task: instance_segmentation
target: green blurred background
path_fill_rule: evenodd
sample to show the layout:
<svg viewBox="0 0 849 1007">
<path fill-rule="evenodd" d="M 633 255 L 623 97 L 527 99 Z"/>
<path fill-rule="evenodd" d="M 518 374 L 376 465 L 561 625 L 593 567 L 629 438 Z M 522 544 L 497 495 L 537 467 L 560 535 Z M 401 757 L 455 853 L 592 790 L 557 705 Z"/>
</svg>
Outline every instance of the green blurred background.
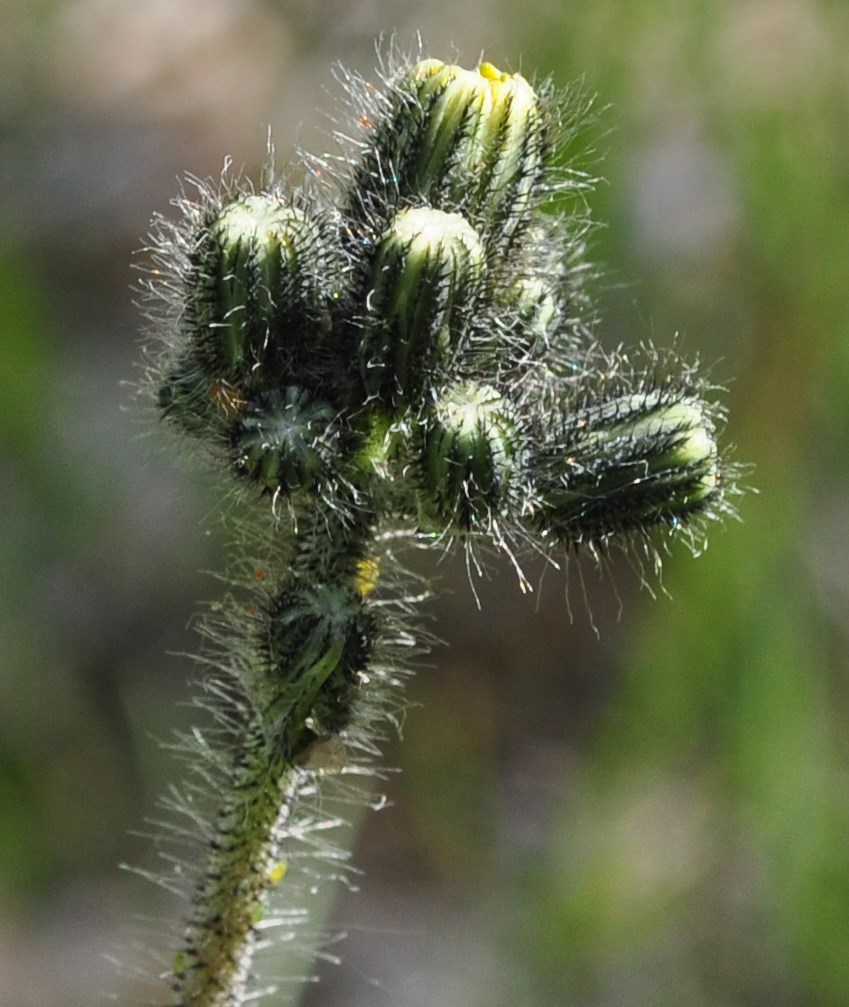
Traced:
<svg viewBox="0 0 849 1007">
<path fill-rule="evenodd" d="M 664 592 L 653 599 L 625 560 L 600 579 L 592 565 L 572 565 L 568 577 L 549 574 L 536 598 L 522 597 L 507 565 L 484 584 L 478 613 L 460 564 L 438 568 L 445 592 L 432 608 L 444 647 L 413 683 L 403 742 L 388 751 L 390 809 L 364 817 L 356 851 L 360 891 L 337 900 L 334 925 L 348 934 L 305 997 L 309 1007 L 660 1007 L 841 1007 L 849 1002 L 849 684 L 845 652 L 849 621 L 849 276 L 849 6 L 842 0 L 472 0 L 455 3 L 279 0 L 0 0 L 0 515 L 0 1000 L 12 1007 L 89 1007 L 103 993 L 149 996 L 102 957 L 171 904 L 115 865 L 148 860 L 146 839 L 133 835 L 177 770 L 156 741 L 184 722 L 188 661 L 168 654 L 192 648 L 191 615 L 218 587 L 202 573 L 222 560 L 208 484 L 159 452 L 154 426 L 134 415 L 131 388 L 138 352 L 131 263 L 154 210 L 165 211 L 182 171 L 216 175 L 227 153 L 257 174 L 271 123 L 281 161 L 294 141 L 322 150 L 335 61 L 369 72 L 379 31 L 422 32 L 429 51 L 473 65 L 482 51 L 494 62 L 567 83 L 580 75 L 607 109 L 592 134 L 593 168 L 606 178 L 592 199 L 598 220 L 592 256 L 606 267 L 600 334 L 607 342 L 671 341 L 677 331 L 686 356 L 700 355 L 726 393 L 737 458 L 754 464 L 738 522 L 714 530 L 700 559 L 678 548 L 665 560 Z"/>
</svg>

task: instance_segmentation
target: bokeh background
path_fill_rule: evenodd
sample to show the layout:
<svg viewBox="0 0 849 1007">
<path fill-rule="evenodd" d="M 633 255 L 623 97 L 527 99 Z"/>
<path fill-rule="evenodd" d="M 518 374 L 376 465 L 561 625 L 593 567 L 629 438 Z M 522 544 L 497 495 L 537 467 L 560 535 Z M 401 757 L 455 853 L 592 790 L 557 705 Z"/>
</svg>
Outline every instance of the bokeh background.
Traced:
<svg viewBox="0 0 849 1007">
<path fill-rule="evenodd" d="M 849 6 L 842 0 L 468 0 L 461 3 L 396 0 L 0 0 L 0 951 L 0 1001 L 13 1007 L 90 1007 L 102 995 L 150 997 L 104 958 L 141 918 L 171 909 L 164 897 L 115 865 L 146 860 L 147 840 L 133 835 L 177 770 L 157 741 L 186 720 L 186 690 L 192 614 L 218 587 L 204 573 L 222 560 L 207 484 L 158 452 L 131 405 L 139 319 L 132 302 L 133 258 L 154 210 L 165 211 L 182 172 L 216 176 L 226 154 L 257 175 L 271 124 L 281 161 L 295 140 L 319 151 L 334 102 L 336 60 L 368 73 L 380 31 L 421 32 L 430 51 L 473 65 L 482 51 L 494 62 L 566 83 L 580 76 L 607 109 L 590 135 L 593 169 L 606 177 L 591 199 L 599 221 L 592 254 L 605 268 L 599 334 L 608 342 L 670 341 L 676 333 L 724 385 L 737 457 L 753 464 L 739 522 L 714 531 L 700 559 L 676 548 L 665 561 L 664 592 L 653 599 L 625 561 L 601 578 L 590 564 L 547 578 L 536 598 L 523 597 L 506 565 L 482 586 L 478 612 L 460 564 L 438 568 L 445 592 L 432 608 L 443 647 L 413 682 L 403 741 L 388 750 L 390 808 L 364 817 L 356 847 L 360 892 L 337 899 L 333 926 L 348 933 L 305 995 L 308 1007 L 513 1007 L 843 1007 L 849 1000 L 849 469 Z"/>
</svg>

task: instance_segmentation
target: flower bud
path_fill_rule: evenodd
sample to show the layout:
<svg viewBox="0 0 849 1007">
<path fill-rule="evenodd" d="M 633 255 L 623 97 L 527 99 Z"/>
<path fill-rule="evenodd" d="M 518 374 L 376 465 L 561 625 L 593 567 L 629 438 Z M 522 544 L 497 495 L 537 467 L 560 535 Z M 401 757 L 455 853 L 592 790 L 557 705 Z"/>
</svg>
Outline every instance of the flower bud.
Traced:
<svg viewBox="0 0 849 1007">
<path fill-rule="evenodd" d="M 483 251 L 477 234 L 461 215 L 422 207 L 399 211 L 381 240 L 371 275 L 372 288 L 367 299 L 366 325 L 360 350 L 364 380 L 368 390 L 395 404 L 420 396 L 428 381 L 449 361 L 461 338 L 469 314 L 479 295 L 484 266 Z"/>
<path fill-rule="evenodd" d="M 239 382 L 251 378 L 255 386 L 271 387 L 290 376 L 310 349 L 310 342 L 328 326 L 325 276 L 328 271 L 321 224 L 274 194 L 247 195 L 225 206 L 200 234 L 193 257 L 192 296 L 189 329 L 195 340 L 200 361 L 211 378 Z"/>
<path fill-rule="evenodd" d="M 319 738 L 337 735 L 350 724 L 361 672 L 368 666 L 377 637 L 378 625 L 374 612 L 369 610 L 359 593 L 340 584 L 316 584 L 296 585 L 270 601 L 266 636 L 263 641 L 264 656 L 273 672 L 273 690 L 265 720 L 280 727 L 274 733 L 280 739 L 288 756 L 301 756 Z"/>
<path fill-rule="evenodd" d="M 269 491 L 289 493 L 301 488 L 313 488 L 327 472 L 334 457 L 335 440 L 330 427 L 335 414 L 333 408 L 325 402 L 315 400 L 305 391 L 295 386 L 259 396 L 236 421 L 231 439 L 236 453 L 235 468 Z"/>
<path fill-rule="evenodd" d="M 466 530 L 485 524 L 505 499 L 513 477 L 520 463 L 521 441 L 513 409 L 492 386 L 466 382 L 450 388 L 426 414 L 423 433 L 422 454 L 425 488 L 439 519 Z"/>
<path fill-rule="evenodd" d="M 522 75 L 502 73 L 489 63 L 482 63 L 477 70 L 470 71 L 435 60 L 427 60 L 414 67 L 408 78 L 425 113 L 425 126 L 413 176 L 413 186 L 443 185 L 446 197 L 486 216 L 516 218 L 527 208 L 532 187 L 540 176 L 543 142 L 542 118 L 537 95 Z"/>
<path fill-rule="evenodd" d="M 567 418 L 556 439 L 556 452 L 547 454 L 540 469 L 544 474 L 538 485 L 542 507 L 537 519 L 542 529 L 571 544 L 604 540 L 618 532 L 643 531 L 657 524 L 676 525 L 694 513 L 705 509 L 718 494 L 720 478 L 714 427 L 705 404 L 690 396 L 658 390 L 616 398 L 586 408 Z"/>
<path fill-rule="evenodd" d="M 394 206 L 399 200 L 426 199 L 439 208 L 464 210 L 476 224 L 493 226 L 501 238 L 512 234 L 519 222 L 525 221 L 535 185 L 541 179 L 546 130 L 538 96 L 522 75 L 503 73 L 487 62 L 472 71 L 431 58 L 415 64 L 398 84 L 394 108 L 376 131 L 373 143 L 355 179 L 352 196 L 368 202 L 366 193 L 375 189 Z"/>
<path fill-rule="evenodd" d="M 550 365 L 556 367 L 574 336 L 577 320 L 583 315 L 592 316 L 585 288 L 587 266 L 582 260 L 584 246 L 580 233 L 571 235 L 558 219 L 545 217 L 535 223 L 525 233 L 521 259 L 511 281 L 498 294 L 498 304 L 512 319 L 510 326 L 517 361 L 527 356 L 537 358 L 546 357 Z"/>
<path fill-rule="evenodd" d="M 508 290 L 508 303 L 515 316 L 519 348 L 526 353 L 541 353 L 549 348 L 551 338 L 560 323 L 565 311 L 563 302 L 556 284 L 550 279 L 544 276 L 526 275 L 518 278 Z"/>
</svg>

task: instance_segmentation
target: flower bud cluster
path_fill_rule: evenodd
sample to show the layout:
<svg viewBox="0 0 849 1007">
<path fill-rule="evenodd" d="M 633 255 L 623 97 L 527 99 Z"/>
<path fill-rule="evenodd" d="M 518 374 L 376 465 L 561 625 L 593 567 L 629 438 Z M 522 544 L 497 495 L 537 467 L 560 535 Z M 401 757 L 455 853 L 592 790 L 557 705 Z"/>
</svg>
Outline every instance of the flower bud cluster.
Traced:
<svg viewBox="0 0 849 1007">
<path fill-rule="evenodd" d="M 192 444 L 203 445 L 252 504 L 238 544 L 263 553 L 257 570 L 245 555 L 228 578 L 235 591 L 202 629 L 213 649 L 209 709 L 230 749 L 222 753 L 200 733 L 186 747 L 202 778 L 221 781 L 221 804 L 215 820 L 200 826 L 209 854 L 191 893 L 192 911 L 169 979 L 178 1007 L 235 1007 L 258 996 L 251 963 L 260 939 L 257 926 L 286 870 L 286 851 L 326 827 L 321 812 L 305 814 L 316 775 L 340 770 L 350 750 L 373 754 L 376 721 L 394 714 L 386 693 L 398 682 L 396 654 L 421 645 L 403 624 L 413 599 L 384 589 L 395 535 L 443 544 L 488 542 L 509 552 L 602 547 L 661 529 L 675 531 L 728 510 L 728 473 L 716 445 L 718 410 L 703 399 L 703 385 L 676 360 L 665 366 L 651 353 L 646 373 L 601 351 L 592 337 L 581 195 L 588 177 L 563 167 L 557 143 L 572 125 L 547 89 L 485 63 L 472 70 L 426 58 L 387 72 L 381 89 L 349 77 L 342 158 L 304 158 L 314 168 L 304 189 L 288 189 L 272 177 L 259 188 L 226 176 L 218 187 L 192 180 L 199 198 L 176 200 L 181 219 L 156 223 L 146 288 L 161 345 L 149 349 L 149 372 L 161 417 Z M 191 793 L 177 806 L 194 826 L 200 822 Z M 573 208 L 566 216 L 551 213 L 555 196 Z M 176 859 L 177 871 L 189 875 L 196 866 Z M 339 858 L 318 845 L 318 857 Z"/>
<path fill-rule="evenodd" d="M 609 363 L 589 336 L 591 317 L 582 280 L 585 221 L 580 212 L 561 220 L 546 208 L 553 195 L 575 192 L 577 176 L 551 166 L 563 117 L 547 87 L 537 90 L 519 74 L 503 73 L 487 62 L 472 70 L 425 58 L 386 74 L 383 90 L 364 85 L 349 109 L 358 124 L 339 163 L 318 159 L 309 191 L 288 192 L 275 182 L 256 192 L 238 184 L 222 194 L 206 190 L 169 235 L 182 251 L 170 265 L 169 298 L 177 297 L 180 341 L 159 381 L 159 407 L 167 420 L 222 452 L 234 473 L 277 498 L 325 503 L 343 486 L 379 521 L 389 517 L 426 533 L 468 541 L 472 537 L 574 546 L 647 531 L 654 526 L 679 527 L 694 515 L 728 509 L 716 441 L 716 410 L 702 400 L 699 384 L 683 368 L 649 380 L 640 375 L 610 391 L 594 372 Z M 167 261 L 166 241 L 161 241 L 158 259 Z"/>
</svg>

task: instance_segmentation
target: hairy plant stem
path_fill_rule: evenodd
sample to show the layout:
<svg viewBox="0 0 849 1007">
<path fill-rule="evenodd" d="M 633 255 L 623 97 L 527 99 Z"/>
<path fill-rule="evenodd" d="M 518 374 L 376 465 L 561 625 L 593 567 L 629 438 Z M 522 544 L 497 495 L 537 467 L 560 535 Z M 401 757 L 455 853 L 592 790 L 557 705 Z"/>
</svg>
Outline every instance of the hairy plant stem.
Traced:
<svg viewBox="0 0 849 1007">
<path fill-rule="evenodd" d="M 217 711 L 240 727 L 223 802 L 214 820 L 205 869 L 197 884 L 182 949 L 175 960 L 172 984 L 175 1007 L 236 1007 L 243 1002 L 257 941 L 257 926 L 264 917 L 269 896 L 286 874 L 286 848 L 299 798 L 318 772 L 327 767 L 328 751 L 338 754 L 337 744 L 354 717 L 360 684 L 371 656 L 379 622 L 368 601 L 376 574 L 363 558 L 373 539 L 372 522 L 362 505 L 355 514 L 340 492 L 332 508 L 315 508 L 301 523 L 298 545 L 288 570 L 244 610 L 251 625 L 248 642 L 252 649 L 251 678 L 234 711 Z"/>
<path fill-rule="evenodd" d="M 183 952 L 177 957 L 173 986 L 179 1007 L 235 1007 L 242 1002 L 256 943 L 256 926 L 263 914 L 268 895 L 282 870 L 278 837 L 284 833 L 298 787 L 297 774 L 279 750 L 275 752 L 258 721 L 250 727 L 234 766 L 230 793 L 216 820 L 216 838 L 211 845 L 206 870 L 198 884 L 194 912 L 187 927 Z"/>
</svg>

